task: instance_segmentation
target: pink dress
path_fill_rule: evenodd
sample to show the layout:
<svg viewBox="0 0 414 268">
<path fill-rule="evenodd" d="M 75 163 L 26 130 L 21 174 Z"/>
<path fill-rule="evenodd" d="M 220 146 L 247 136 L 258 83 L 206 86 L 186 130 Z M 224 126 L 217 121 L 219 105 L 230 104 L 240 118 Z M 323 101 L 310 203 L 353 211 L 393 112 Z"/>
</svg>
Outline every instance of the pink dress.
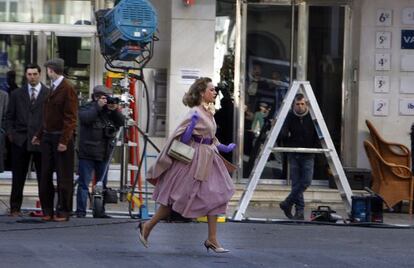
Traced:
<svg viewBox="0 0 414 268">
<path fill-rule="evenodd" d="M 169 138 L 166 145 L 161 152 L 153 166 L 148 171 L 147 178 L 151 183 L 156 184 L 153 195 L 153 199 L 162 205 L 171 206 L 173 210 L 188 218 L 195 218 L 208 215 L 212 215 L 225 214 L 228 203 L 234 193 L 234 185 L 221 157 L 218 152 L 216 146 L 220 142 L 215 138 L 216 126 L 213 115 L 201 106 L 191 108 L 191 109 L 184 120 Z M 191 116 L 196 110 L 200 117 L 192 134 L 206 138 L 214 138 L 213 144 L 209 145 L 191 141 L 190 145 L 195 149 L 195 153 L 191 163 L 187 164 L 176 160 L 167 155 L 168 149 L 173 139 L 179 139 L 181 135 L 189 124 Z"/>
</svg>

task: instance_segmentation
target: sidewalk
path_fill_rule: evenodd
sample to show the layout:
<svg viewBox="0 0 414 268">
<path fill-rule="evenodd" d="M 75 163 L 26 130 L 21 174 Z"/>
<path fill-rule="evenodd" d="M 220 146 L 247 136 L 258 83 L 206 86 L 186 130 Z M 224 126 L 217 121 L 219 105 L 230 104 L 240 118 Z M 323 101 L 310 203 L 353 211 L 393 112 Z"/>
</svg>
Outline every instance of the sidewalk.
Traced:
<svg viewBox="0 0 414 268">
<path fill-rule="evenodd" d="M 248 207 L 245 218 L 276 219 L 287 220 L 283 212 L 280 210 L 278 202 L 266 202 L 264 206 L 256 202 L 255 205 Z M 30 179 L 26 181 L 24 201 L 22 208 L 29 210 L 35 208 L 36 201 L 38 200 L 37 191 L 37 183 L 35 179 Z M 414 225 L 414 216 L 406 213 L 392 213 L 384 211 L 383 215 L 385 224 Z M 11 184 L 11 179 L 0 178 L 0 215 L 4 215 L 7 214 Z M 106 209 L 108 213 L 129 217 L 128 210 L 128 202 L 119 202 L 116 204 L 107 204 Z M 312 210 L 316 210 L 316 204 L 307 204 L 305 211 L 305 220 L 309 221 Z M 337 206 L 333 209 L 345 220 L 349 217 L 348 216 L 343 206 Z M 237 206 L 237 202 L 232 202 L 233 205 L 229 206 L 227 213 L 227 217 L 231 218 Z M 155 206 L 151 199 L 150 195 L 147 205 L 149 213 L 152 214 L 155 210 Z M 110 187 L 117 188 L 119 182 L 113 181 L 109 181 Z M 76 197 L 74 194 L 74 209 L 75 207 L 75 201 Z"/>
</svg>

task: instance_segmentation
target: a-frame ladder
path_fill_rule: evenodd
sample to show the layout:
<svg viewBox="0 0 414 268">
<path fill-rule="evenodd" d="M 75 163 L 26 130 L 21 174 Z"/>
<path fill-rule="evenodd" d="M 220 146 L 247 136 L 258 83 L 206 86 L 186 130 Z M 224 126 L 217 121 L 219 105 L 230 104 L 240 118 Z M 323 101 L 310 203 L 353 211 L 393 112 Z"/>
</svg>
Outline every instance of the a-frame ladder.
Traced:
<svg viewBox="0 0 414 268">
<path fill-rule="evenodd" d="M 272 128 L 261 150 L 260 157 L 256 160 L 247 185 L 240 200 L 236 211 L 235 211 L 232 219 L 239 222 L 243 219 L 249 203 L 252 197 L 265 166 L 271 152 L 290 152 L 313 153 L 324 153 L 337 186 L 341 197 L 344 203 L 347 213 L 350 214 L 351 208 L 351 200 L 352 192 L 335 148 L 324 120 L 318 104 L 310 84 L 308 81 L 294 81 L 285 98 L 281 108 L 276 118 L 276 122 Z M 313 148 L 298 148 L 274 147 L 279 134 L 296 95 L 299 91 L 302 86 L 302 92 L 309 102 L 308 108 L 314 121 L 318 124 L 315 126 L 323 149 Z"/>
</svg>

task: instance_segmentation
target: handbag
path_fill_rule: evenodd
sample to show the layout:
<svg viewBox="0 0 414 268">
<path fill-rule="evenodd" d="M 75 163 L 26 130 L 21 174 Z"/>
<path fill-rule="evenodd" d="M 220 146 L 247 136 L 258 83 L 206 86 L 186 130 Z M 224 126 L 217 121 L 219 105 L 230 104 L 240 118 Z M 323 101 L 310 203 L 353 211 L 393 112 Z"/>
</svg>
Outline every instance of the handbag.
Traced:
<svg viewBox="0 0 414 268">
<path fill-rule="evenodd" d="M 219 155 L 223 162 L 228 172 L 231 173 L 235 171 L 236 169 L 237 171 L 238 166 L 233 164 L 224 158 L 224 157 L 219 154 Z"/>
<path fill-rule="evenodd" d="M 191 163 L 192 160 L 195 152 L 194 148 L 190 146 L 175 139 L 174 139 L 171 144 L 169 149 L 167 153 L 169 156 L 177 160 L 187 164 Z"/>
</svg>

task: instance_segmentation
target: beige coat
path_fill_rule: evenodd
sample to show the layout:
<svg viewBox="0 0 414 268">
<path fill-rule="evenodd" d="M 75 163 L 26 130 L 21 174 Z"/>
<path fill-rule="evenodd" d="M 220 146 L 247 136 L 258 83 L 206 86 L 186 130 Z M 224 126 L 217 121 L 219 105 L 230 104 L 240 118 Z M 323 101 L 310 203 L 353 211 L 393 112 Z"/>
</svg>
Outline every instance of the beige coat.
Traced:
<svg viewBox="0 0 414 268">
<path fill-rule="evenodd" d="M 197 161 L 196 166 L 197 164 L 196 170 L 195 179 L 203 181 L 208 177 L 208 174 L 212 167 L 214 157 L 219 157 L 216 145 L 220 143 L 215 136 L 217 126 L 216 125 L 213 115 L 207 111 L 202 105 L 191 108 L 183 120 L 168 139 L 165 146 L 158 156 L 154 165 L 150 167 L 147 173 L 147 179 L 150 183 L 155 184 L 160 176 L 172 165 L 173 161 L 176 161 L 167 154 L 169 147 L 174 139 L 178 139 L 184 132 L 187 127 L 190 123 L 192 115 L 196 110 L 200 117 L 193 131 L 193 135 L 201 136 L 205 138 L 213 138 L 213 145 L 203 145 L 199 146 L 199 157 L 192 161 Z"/>
</svg>

